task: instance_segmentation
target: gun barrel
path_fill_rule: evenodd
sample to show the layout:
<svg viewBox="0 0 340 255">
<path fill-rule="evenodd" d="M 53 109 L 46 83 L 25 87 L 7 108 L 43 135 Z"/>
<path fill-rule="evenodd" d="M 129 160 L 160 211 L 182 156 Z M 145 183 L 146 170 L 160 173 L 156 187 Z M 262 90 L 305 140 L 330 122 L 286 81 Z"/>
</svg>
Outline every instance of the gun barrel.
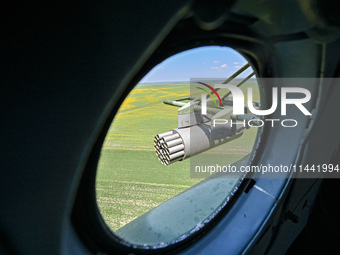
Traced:
<svg viewBox="0 0 340 255">
<path fill-rule="evenodd" d="M 235 139 L 241 136 L 244 130 L 238 129 L 231 130 L 230 128 L 222 127 L 217 127 L 218 130 L 213 131 L 211 125 L 207 124 L 202 124 L 185 128 L 180 128 L 174 129 L 168 132 L 156 135 L 154 141 L 154 147 L 157 155 L 162 164 L 168 165 L 177 161 L 181 161 L 215 147 Z"/>
<path fill-rule="evenodd" d="M 175 100 L 170 100 L 166 99 L 162 102 L 165 104 L 171 105 L 174 106 L 181 107 L 185 105 L 186 105 L 186 103 L 177 101 Z"/>
</svg>

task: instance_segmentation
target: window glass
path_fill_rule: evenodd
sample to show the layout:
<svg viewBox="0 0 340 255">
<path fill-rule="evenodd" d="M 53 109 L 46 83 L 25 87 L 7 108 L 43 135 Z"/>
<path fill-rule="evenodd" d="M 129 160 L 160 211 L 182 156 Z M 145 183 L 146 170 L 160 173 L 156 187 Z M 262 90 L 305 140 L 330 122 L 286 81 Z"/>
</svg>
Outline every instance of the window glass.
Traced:
<svg viewBox="0 0 340 255">
<path fill-rule="evenodd" d="M 170 57 L 152 69 L 135 87 L 125 99 L 116 115 L 104 141 L 98 166 L 96 180 L 97 203 L 103 218 L 114 234 L 123 239 L 126 243 L 143 247 L 162 247 L 181 240 L 203 227 L 225 206 L 236 191 L 243 179 L 244 175 L 223 176 L 222 178 L 211 178 L 212 174 L 192 175 L 193 165 L 189 162 L 201 158 L 222 158 L 225 164 L 232 164 L 242 159 L 241 165 L 249 163 L 246 157 L 252 151 L 258 129 L 254 128 L 245 130 L 240 137 L 229 142 L 203 150 L 197 149 L 196 156 L 190 156 L 185 146 L 185 138 L 191 143 L 190 136 L 199 139 L 189 132 L 185 134 L 181 132 L 187 128 L 200 126 L 200 123 L 186 123 L 194 120 L 189 115 L 195 111 L 189 107 L 183 110 L 183 106 L 191 104 L 194 95 L 189 82 L 203 81 L 212 86 L 219 80 L 224 81 L 247 64 L 247 60 L 239 53 L 229 47 L 210 46 L 188 50 Z M 255 77 L 254 75 L 240 87 L 245 92 L 248 85 L 253 87 L 253 101 L 259 100 L 259 92 Z M 254 71 L 249 67 L 228 83 L 237 85 Z M 221 111 L 222 106 L 211 105 L 212 98 L 208 98 L 208 111 Z M 192 143 L 191 154 L 195 148 L 202 146 L 203 142 Z M 201 93 L 207 90 L 211 92 L 207 86 L 197 83 L 197 87 L 201 87 Z M 232 94 L 224 97 L 225 102 L 232 102 Z M 201 95 L 197 95 L 196 100 L 201 100 Z M 219 99 L 214 95 L 214 101 Z M 202 106 L 200 101 L 197 107 Z"/>
</svg>

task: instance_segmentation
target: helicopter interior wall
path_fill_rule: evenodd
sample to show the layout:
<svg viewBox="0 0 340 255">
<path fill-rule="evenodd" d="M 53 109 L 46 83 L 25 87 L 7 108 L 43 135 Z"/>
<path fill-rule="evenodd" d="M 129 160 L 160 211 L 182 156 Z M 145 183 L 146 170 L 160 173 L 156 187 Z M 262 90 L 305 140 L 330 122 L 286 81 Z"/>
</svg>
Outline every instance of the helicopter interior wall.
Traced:
<svg viewBox="0 0 340 255">
<path fill-rule="evenodd" d="M 206 1 L 153 1 L 86 2 L 10 3 L 8 7 L 2 9 L 1 71 L 0 111 L 1 115 L 0 135 L 1 188 L 0 197 L 0 254 L 59 254 L 90 253 L 71 223 L 72 211 L 84 170 L 94 146 L 110 115 L 117 110 L 122 99 L 143 74 L 140 70 L 178 21 L 188 15 L 191 2 L 199 4 Z M 309 19 L 296 0 L 282 1 L 278 7 L 276 0 L 259 1 L 241 0 L 235 2 L 232 13 L 226 16 L 227 11 L 209 20 L 202 19 L 198 22 L 204 30 L 214 32 L 214 26 L 220 24 L 218 20 L 251 23 L 243 33 L 249 33 L 254 39 L 300 33 L 313 38 L 295 42 L 282 42 L 277 44 L 277 55 L 273 56 L 275 73 L 262 72 L 268 76 L 276 74 L 282 77 L 311 77 L 319 75 L 321 50 L 320 44 L 312 45 L 311 40 L 325 42 L 334 39 L 333 30 L 322 33 L 316 28 L 320 22 L 336 24 L 337 20 Z M 337 43 L 329 47 L 325 73 L 330 76 L 334 73 L 331 66 L 339 60 Z M 327 1 L 331 10 L 334 2 Z"/>
</svg>

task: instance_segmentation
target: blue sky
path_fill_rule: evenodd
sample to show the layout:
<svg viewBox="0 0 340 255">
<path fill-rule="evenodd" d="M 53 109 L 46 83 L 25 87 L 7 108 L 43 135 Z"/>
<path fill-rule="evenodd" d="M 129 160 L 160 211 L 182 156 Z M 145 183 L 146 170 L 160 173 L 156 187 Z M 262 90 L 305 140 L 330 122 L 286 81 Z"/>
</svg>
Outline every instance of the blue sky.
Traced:
<svg viewBox="0 0 340 255">
<path fill-rule="evenodd" d="M 143 83 L 166 82 L 171 81 L 190 81 L 190 78 L 227 78 L 231 75 L 238 69 L 247 63 L 246 59 L 232 48 L 217 46 L 206 46 L 185 51 L 172 56 L 159 64 L 152 69 L 140 82 Z M 253 71 L 249 69 L 242 73 L 239 77 L 245 77 Z"/>
</svg>

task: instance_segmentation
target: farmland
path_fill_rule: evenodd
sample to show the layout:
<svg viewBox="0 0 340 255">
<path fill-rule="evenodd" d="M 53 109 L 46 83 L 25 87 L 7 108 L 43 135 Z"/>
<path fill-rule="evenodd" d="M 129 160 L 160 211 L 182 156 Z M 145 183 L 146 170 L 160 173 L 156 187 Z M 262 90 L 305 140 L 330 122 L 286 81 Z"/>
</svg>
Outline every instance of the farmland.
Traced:
<svg viewBox="0 0 340 255">
<path fill-rule="evenodd" d="M 140 84 L 136 86 L 122 104 L 107 134 L 101 153 L 96 180 L 97 203 L 103 217 L 112 230 L 116 230 L 158 205 L 202 180 L 198 178 L 190 178 L 190 159 L 166 166 L 162 165 L 158 160 L 153 148 L 154 135 L 177 128 L 177 107 L 166 105 L 162 103 L 164 99 L 171 99 L 189 95 L 190 91 L 188 83 L 163 84 Z M 256 135 L 256 127 L 246 132 L 241 138 L 214 149 L 219 153 L 223 152 L 229 156 L 227 164 L 232 163 L 246 155 L 251 151 L 253 142 Z"/>
</svg>

